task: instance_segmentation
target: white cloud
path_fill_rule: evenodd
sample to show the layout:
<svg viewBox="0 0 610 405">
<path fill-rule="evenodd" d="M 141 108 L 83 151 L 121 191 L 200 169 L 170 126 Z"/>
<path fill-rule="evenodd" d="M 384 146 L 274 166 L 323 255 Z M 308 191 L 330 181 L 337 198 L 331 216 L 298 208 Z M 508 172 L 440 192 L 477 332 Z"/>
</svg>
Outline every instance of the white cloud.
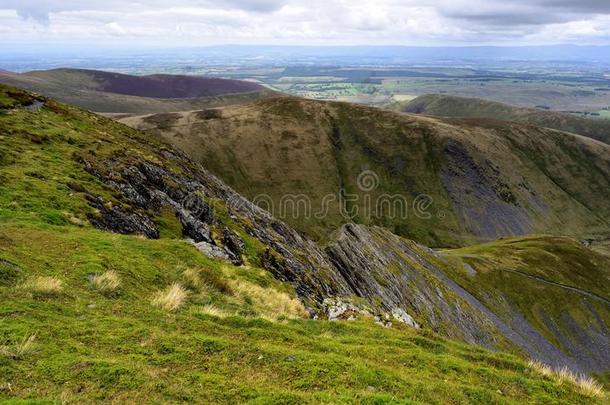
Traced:
<svg viewBox="0 0 610 405">
<path fill-rule="evenodd" d="M 610 43 L 608 24 L 610 0 L 442 0 L 279 0 L 175 0 L 171 2 L 164 0 L 0 0 L 0 42 L 13 40 L 37 42 L 85 40 L 89 41 L 175 45 L 203 45 L 229 43 L 290 44 L 388 44 L 415 45 L 452 44 L 529 43 L 553 43 L 564 41 L 595 43 Z"/>
</svg>

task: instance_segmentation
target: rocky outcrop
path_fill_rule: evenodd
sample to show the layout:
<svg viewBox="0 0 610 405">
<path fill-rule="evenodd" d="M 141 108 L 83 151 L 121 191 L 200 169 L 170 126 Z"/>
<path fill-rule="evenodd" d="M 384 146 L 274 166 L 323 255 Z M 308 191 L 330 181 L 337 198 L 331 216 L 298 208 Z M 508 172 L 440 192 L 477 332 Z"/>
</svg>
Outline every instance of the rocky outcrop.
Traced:
<svg viewBox="0 0 610 405">
<path fill-rule="evenodd" d="M 348 224 L 342 228 L 335 242 L 325 249 L 331 261 L 349 285 L 354 295 L 363 298 L 368 302 L 376 302 L 387 312 L 407 323 L 425 325 L 448 336 L 491 347 L 495 345 L 500 334 L 487 316 L 460 297 L 437 276 L 426 267 L 433 265 L 424 257 L 429 254 L 416 246 L 382 228 Z"/>
<path fill-rule="evenodd" d="M 89 219 L 92 224 L 98 228 L 120 233 L 128 234 L 135 233 L 154 239 L 159 237 L 159 233 L 153 221 L 148 217 L 139 213 L 127 211 L 115 206 L 111 202 L 106 202 L 100 197 L 89 195 L 87 197 L 89 204 L 97 209 L 97 213 L 89 215 Z"/>
<path fill-rule="evenodd" d="M 163 210 L 172 210 L 181 225 L 184 236 L 192 240 L 200 251 L 210 257 L 224 259 L 239 265 L 242 261 L 242 253 L 245 247 L 244 242 L 230 227 L 237 227 L 258 240 L 268 248 L 261 254 L 261 263 L 279 280 L 290 282 L 303 300 L 313 306 L 317 306 L 328 296 L 347 296 L 351 294 L 349 287 L 328 261 L 324 254 L 316 245 L 239 195 L 201 167 L 179 153 L 166 150 L 159 152 L 166 165 L 159 165 L 127 152 L 102 157 L 91 151 L 79 154 L 76 158 L 90 174 L 115 190 L 118 202 L 114 204 L 106 203 L 96 196 L 88 195 L 88 202 L 97 209 L 98 215 L 90 218 L 91 223 L 100 228 L 122 233 L 138 233 L 150 238 L 158 238 L 159 232 L 152 219 Z M 214 200 L 220 201 L 228 213 L 228 219 L 220 219 L 209 202 Z M 181 173 L 168 169 L 167 166 L 178 166 Z M 212 227 L 218 231 L 217 237 L 212 236 Z"/>
<path fill-rule="evenodd" d="M 350 225 L 344 226 L 336 242 L 324 250 L 285 224 L 271 217 L 265 212 L 239 195 L 205 170 L 180 154 L 172 151 L 163 151 L 162 155 L 168 162 L 163 166 L 129 154 L 116 154 L 100 159 L 99 155 L 83 153 L 76 158 L 88 172 L 115 190 L 119 201 L 112 204 L 90 194 L 89 201 L 97 210 L 97 216 L 89 218 L 95 226 L 120 233 L 139 233 L 155 239 L 159 234 L 153 219 L 162 210 L 171 210 L 180 222 L 184 236 L 192 241 L 200 252 L 210 257 L 240 264 L 245 246 L 244 241 L 231 228 L 239 228 L 266 246 L 259 256 L 260 264 L 279 280 L 291 283 L 302 300 L 322 315 L 332 319 L 366 316 L 374 317 L 381 324 L 389 326 L 392 320 L 414 327 L 425 326 L 454 337 L 492 347 L 495 342 L 494 332 L 487 321 L 462 302 L 458 303 L 440 283 L 426 274 L 412 257 L 416 252 L 408 248 L 404 240 L 378 228 Z M 220 201 L 227 211 L 228 216 L 217 216 L 210 202 L 215 200 Z M 181 175 L 165 167 L 171 165 L 180 165 Z"/>
<path fill-rule="evenodd" d="M 516 310 L 512 311 L 508 321 L 503 320 L 483 303 L 449 277 L 443 269 L 444 264 L 432 250 L 401 238 L 383 228 L 349 224 L 342 228 L 334 243 L 327 247 L 326 251 L 330 259 L 352 289 L 353 294 L 370 302 L 375 302 L 395 318 L 407 324 L 422 325 L 450 337 L 489 347 L 496 347 L 506 342 L 534 358 L 557 367 L 567 366 L 573 370 L 585 371 L 590 369 L 576 358 L 570 357 L 547 339 Z"/>
<path fill-rule="evenodd" d="M 155 219 L 162 213 L 172 212 L 181 226 L 184 237 L 191 240 L 203 255 L 240 265 L 246 246 L 244 238 L 253 238 L 257 244 L 259 264 L 279 280 L 290 283 L 306 306 L 311 308 L 312 316 L 349 320 L 363 316 L 374 318 L 377 323 L 389 328 L 395 322 L 418 328 L 429 328 L 446 336 L 489 347 L 516 347 L 532 356 L 552 364 L 573 366 L 564 355 L 530 326 L 524 334 L 503 322 L 474 297 L 446 276 L 439 261 L 432 250 L 401 238 L 382 228 L 348 224 L 341 228 L 333 242 L 324 249 L 245 199 L 197 164 L 178 152 L 143 143 L 142 150 L 125 150 L 106 154 L 93 150 L 86 150 L 74 156 L 87 172 L 114 191 L 112 201 L 107 201 L 87 190 L 83 190 L 90 205 L 97 210 L 88 218 L 92 224 L 100 228 L 122 233 L 138 233 L 150 238 L 160 237 Z"/>
</svg>

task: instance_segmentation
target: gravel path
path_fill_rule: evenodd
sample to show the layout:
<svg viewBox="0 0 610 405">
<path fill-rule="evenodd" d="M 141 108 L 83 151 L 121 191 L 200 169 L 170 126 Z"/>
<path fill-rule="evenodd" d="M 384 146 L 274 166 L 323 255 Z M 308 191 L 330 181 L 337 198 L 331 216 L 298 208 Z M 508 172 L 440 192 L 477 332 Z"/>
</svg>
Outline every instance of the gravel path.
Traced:
<svg viewBox="0 0 610 405">
<path fill-rule="evenodd" d="M 516 274 L 526 277 L 548 284 L 556 286 L 561 288 L 579 293 L 585 295 L 594 299 L 599 300 L 609 305 L 610 305 L 610 300 L 607 299 L 589 291 L 581 289 L 580 288 L 564 284 L 552 281 L 517 270 L 505 269 L 499 269 L 499 270 Z"/>
</svg>

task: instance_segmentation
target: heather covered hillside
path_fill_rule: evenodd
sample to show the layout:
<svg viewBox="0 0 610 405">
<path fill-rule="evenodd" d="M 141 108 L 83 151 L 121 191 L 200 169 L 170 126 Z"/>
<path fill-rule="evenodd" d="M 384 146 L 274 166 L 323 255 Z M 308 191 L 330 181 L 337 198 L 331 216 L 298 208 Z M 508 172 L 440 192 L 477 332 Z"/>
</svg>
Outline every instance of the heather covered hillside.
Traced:
<svg viewBox="0 0 610 405">
<path fill-rule="evenodd" d="M 267 97 L 271 97 L 274 93 L 253 82 L 196 76 L 162 74 L 143 76 L 139 76 L 94 70 L 74 69 L 55 69 L 29 72 L 19 74 L 5 71 L 0 72 L 0 83 L 16 86 L 50 96 L 62 101 L 74 104 L 96 112 L 125 114 L 136 113 L 150 113 L 203 108 L 250 102 Z"/>
</svg>

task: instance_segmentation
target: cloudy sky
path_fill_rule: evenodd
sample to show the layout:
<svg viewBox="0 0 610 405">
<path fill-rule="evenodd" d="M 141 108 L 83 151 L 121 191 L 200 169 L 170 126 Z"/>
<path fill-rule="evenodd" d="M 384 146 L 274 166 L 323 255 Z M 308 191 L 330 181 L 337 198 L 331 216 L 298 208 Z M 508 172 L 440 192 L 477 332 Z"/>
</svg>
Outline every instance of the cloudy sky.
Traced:
<svg viewBox="0 0 610 405">
<path fill-rule="evenodd" d="M 236 0 L 0 0 L 0 43 L 9 44 L 30 43 L 39 44 L 102 43 L 124 45 L 178 45 L 199 46 L 225 44 L 276 44 L 331 45 L 381 44 L 390 45 L 509 45 L 572 43 L 581 44 L 610 44 L 610 0 Z"/>
</svg>

